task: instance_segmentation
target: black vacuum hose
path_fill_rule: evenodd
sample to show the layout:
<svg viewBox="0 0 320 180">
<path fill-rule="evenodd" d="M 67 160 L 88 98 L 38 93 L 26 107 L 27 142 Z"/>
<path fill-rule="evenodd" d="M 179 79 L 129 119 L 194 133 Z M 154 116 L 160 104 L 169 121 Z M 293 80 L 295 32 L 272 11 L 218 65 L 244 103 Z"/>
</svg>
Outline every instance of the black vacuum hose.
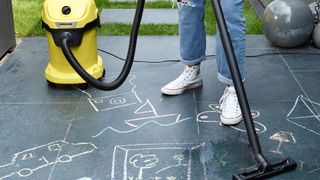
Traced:
<svg viewBox="0 0 320 180">
<path fill-rule="evenodd" d="M 143 13 L 145 0 L 138 0 L 138 1 L 134 18 L 130 36 L 128 51 L 125 64 L 119 76 L 112 82 L 108 83 L 102 82 L 96 79 L 89 74 L 80 64 L 75 57 L 70 48 L 71 39 L 72 39 L 71 33 L 66 32 L 62 33 L 62 38 L 61 47 L 64 55 L 70 64 L 77 73 L 89 84 L 98 89 L 108 91 L 116 89 L 123 84 L 123 83 L 126 79 L 131 69 L 134 59 L 137 39 L 139 28 Z"/>
</svg>

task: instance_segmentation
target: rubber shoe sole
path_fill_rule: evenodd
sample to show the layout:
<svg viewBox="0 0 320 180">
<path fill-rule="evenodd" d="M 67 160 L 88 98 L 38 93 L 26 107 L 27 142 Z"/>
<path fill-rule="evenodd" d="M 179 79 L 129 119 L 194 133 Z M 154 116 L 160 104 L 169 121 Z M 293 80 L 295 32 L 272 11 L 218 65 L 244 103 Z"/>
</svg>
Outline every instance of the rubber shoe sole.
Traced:
<svg viewBox="0 0 320 180">
<path fill-rule="evenodd" d="M 234 118 L 225 118 L 221 113 L 220 117 L 221 123 L 228 126 L 233 125 L 235 125 L 241 122 L 242 120 L 242 115 L 240 115 Z"/>
<path fill-rule="evenodd" d="M 187 90 L 192 89 L 199 87 L 201 87 L 203 85 L 203 81 L 201 81 L 193 84 L 180 89 L 168 89 L 163 87 L 161 88 L 161 92 L 166 95 L 179 95 L 183 93 Z"/>
</svg>

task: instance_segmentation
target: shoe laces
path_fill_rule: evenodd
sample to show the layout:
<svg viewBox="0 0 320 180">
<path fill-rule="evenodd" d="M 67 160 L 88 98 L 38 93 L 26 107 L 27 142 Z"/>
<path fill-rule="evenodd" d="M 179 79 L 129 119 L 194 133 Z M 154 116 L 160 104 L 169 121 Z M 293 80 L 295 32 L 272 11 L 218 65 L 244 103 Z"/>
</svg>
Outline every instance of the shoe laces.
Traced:
<svg viewBox="0 0 320 180">
<path fill-rule="evenodd" d="M 226 88 L 223 95 L 220 99 L 219 101 L 220 107 L 220 109 L 227 112 L 227 113 L 238 114 L 240 109 L 237 96 L 235 90 L 233 89 L 235 88 L 230 86 Z"/>
<path fill-rule="evenodd" d="M 183 82 L 184 81 L 188 80 L 194 71 L 196 71 L 197 67 L 197 66 L 188 67 L 187 65 L 186 65 L 183 72 L 182 73 L 177 79 L 177 81 L 179 84 Z"/>
</svg>

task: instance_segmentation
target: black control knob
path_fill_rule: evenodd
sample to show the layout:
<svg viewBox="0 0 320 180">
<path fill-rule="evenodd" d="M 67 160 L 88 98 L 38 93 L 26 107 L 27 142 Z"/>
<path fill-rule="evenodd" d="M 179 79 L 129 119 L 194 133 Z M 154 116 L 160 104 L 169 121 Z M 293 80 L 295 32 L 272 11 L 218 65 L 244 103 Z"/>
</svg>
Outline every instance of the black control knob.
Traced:
<svg viewBox="0 0 320 180">
<path fill-rule="evenodd" d="M 68 6 L 64 6 L 62 9 L 62 13 L 65 15 L 67 15 L 71 13 L 71 8 Z"/>
</svg>

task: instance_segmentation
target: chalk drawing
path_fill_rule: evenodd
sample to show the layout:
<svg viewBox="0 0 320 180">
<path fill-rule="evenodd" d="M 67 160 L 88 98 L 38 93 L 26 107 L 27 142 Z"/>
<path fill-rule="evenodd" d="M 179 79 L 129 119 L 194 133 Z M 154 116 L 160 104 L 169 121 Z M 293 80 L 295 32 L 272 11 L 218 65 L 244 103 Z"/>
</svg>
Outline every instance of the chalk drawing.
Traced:
<svg viewBox="0 0 320 180">
<path fill-rule="evenodd" d="M 138 95 L 137 94 L 135 90 L 137 86 L 133 83 L 133 81 L 136 77 L 133 75 L 129 75 L 130 79 L 129 80 L 129 84 L 132 85 L 131 91 L 126 91 L 121 93 L 105 96 L 93 98 L 92 94 L 83 90 L 76 88 L 78 90 L 82 92 L 88 96 L 88 101 L 95 111 L 100 112 L 107 111 L 119 108 L 133 105 L 137 103 L 142 103 L 142 101 Z M 97 92 L 93 89 L 89 91 Z M 112 78 L 114 77 L 109 77 Z"/>
<path fill-rule="evenodd" d="M 129 163 L 133 165 L 134 167 L 139 169 L 138 179 L 142 179 L 143 175 L 144 168 L 145 169 L 147 169 L 154 168 L 159 160 L 156 155 L 149 155 L 135 154 L 129 159 Z"/>
<path fill-rule="evenodd" d="M 198 158 L 193 158 L 192 151 L 200 147 L 199 145 L 193 144 L 186 144 L 164 143 L 162 144 L 143 144 L 123 145 L 119 145 L 115 146 L 113 154 L 112 168 L 111 177 L 112 180 L 118 180 L 122 179 L 124 180 L 131 179 L 135 180 L 146 179 L 151 179 L 158 180 L 162 179 L 167 180 L 190 180 L 193 170 L 192 166 L 196 163 L 201 164 L 201 162 L 193 162 Z"/>
<path fill-rule="evenodd" d="M 200 123 L 218 123 L 222 126 L 221 122 L 220 121 L 220 116 L 221 110 L 219 104 L 211 104 L 207 106 L 211 109 L 208 111 L 204 111 L 198 114 L 197 117 L 197 121 Z M 263 133 L 267 131 L 267 130 L 266 126 L 262 124 L 262 123 L 255 120 L 254 121 L 255 128 L 257 133 Z M 253 119 L 259 118 L 260 114 L 258 111 L 252 110 L 251 110 L 251 114 Z M 241 128 L 238 126 L 228 126 L 231 128 L 238 131 L 242 132 L 246 132 L 245 127 Z"/>
<path fill-rule="evenodd" d="M 289 112 L 286 117 L 286 120 L 299 127 L 317 135 L 320 135 L 320 116 L 318 112 L 320 109 L 320 104 L 311 100 L 307 98 L 302 95 L 299 95 L 296 99 L 296 100 L 292 108 Z"/>
<path fill-rule="evenodd" d="M 129 93 L 122 93 L 124 94 L 119 94 L 107 96 L 96 98 L 89 98 L 88 100 L 93 107 L 97 112 L 102 111 L 107 111 L 123 107 L 130 106 L 136 104 L 134 97 L 130 97 L 131 94 Z"/>
<path fill-rule="evenodd" d="M 307 174 L 310 174 L 315 172 L 319 172 L 320 171 L 320 167 L 315 169 L 314 169 L 307 172 Z"/>
<path fill-rule="evenodd" d="M 58 140 L 50 143 L 28 149 L 14 154 L 12 159 L 10 163 L 2 165 L 0 165 L 0 179 L 10 178 L 14 176 L 27 177 L 31 175 L 36 171 L 56 163 L 64 163 L 71 162 L 74 158 L 88 154 L 94 151 L 97 147 L 90 142 L 78 143 L 70 143 L 63 140 Z M 70 147 L 72 149 L 71 153 L 62 151 L 60 150 L 69 150 Z M 59 154 L 59 157 L 56 156 Z"/>
<path fill-rule="evenodd" d="M 92 178 L 88 177 L 84 177 L 77 179 L 78 180 L 92 180 Z"/>
<path fill-rule="evenodd" d="M 171 168 L 175 168 L 181 166 L 189 167 L 189 164 L 185 164 L 187 163 L 183 164 L 182 162 L 185 158 L 183 154 L 180 154 L 176 155 L 172 158 L 174 159 L 178 161 L 178 162 L 177 164 L 168 166 L 157 171 L 156 170 L 156 174 L 158 174 L 164 171 L 167 171 L 171 169 Z"/>
<path fill-rule="evenodd" d="M 132 87 L 130 92 L 124 92 L 113 95 L 110 95 L 97 98 L 93 98 L 91 94 L 87 92 L 84 93 L 89 96 L 88 100 L 91 105 L 96 112 L 101 113 L 108 111 L 112 111 L 116 110 L 117 112 L 112 113 L 114 117 L 110 118 L 106 118 L 108 122 L 106 122 L 107 126 L 100 130 L 91 137 L 96 138 L 105 132 L 109 130 L 120 134 L 129 133 L 133 132 L 148 124 L 154 124 L 159 126 L 166 127 L 176 125 L 185 121 L 193 118 L 191 117 L 182 117 L 182 114 L 176 113 L 162 114 L 158 113 L 155 107 L 148 98 L 144 99 L 140 98 L 135 90 L 137 86 L 132 82 L 136 78 L 134 75 L 130 75 L 129 83 Z M 110 112 L 107 113 L 106 116 L 110 114 Z"/>
<path fill-rule="evenodd" d="M 305 162 L 300 160 L 300 170 L 301 172 L 304 168 L 304 164 Z"/>
<path fill-rule="evenodd" d="M 278 154 L 282 154 L 281 150 L 280 152 L 281 147 L 284 142 L 287 143 L 291 143 L 295 144 L 296 143 L 296 139 L 294 138 L 293 133 L 289 132 L 285 132 L 282 131 L 278 132 L 271 136 L 270 139 L 275 141 L 279 141 L 279 143 L 276 149 L 274 150 L 269 150 L 272 152 Z"/>
</svg>

